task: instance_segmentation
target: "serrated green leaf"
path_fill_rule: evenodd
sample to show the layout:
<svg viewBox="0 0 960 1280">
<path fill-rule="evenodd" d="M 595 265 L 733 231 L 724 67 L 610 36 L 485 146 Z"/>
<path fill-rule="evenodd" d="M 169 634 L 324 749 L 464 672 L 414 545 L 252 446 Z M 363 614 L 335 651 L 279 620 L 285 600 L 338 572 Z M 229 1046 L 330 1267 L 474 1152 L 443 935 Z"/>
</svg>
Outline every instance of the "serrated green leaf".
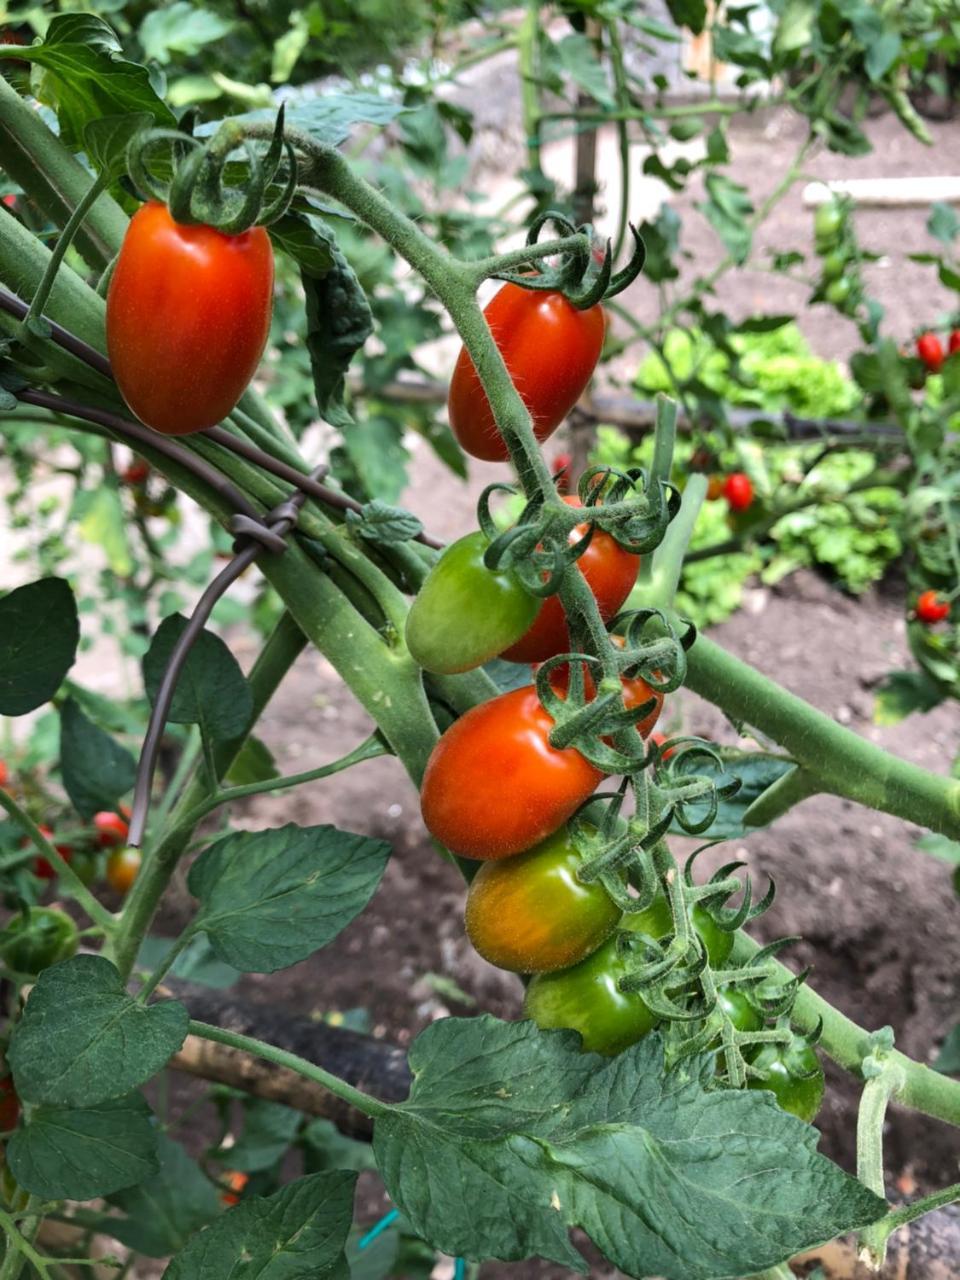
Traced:
<svg viewBox="0 0 960 1280">
<path fill-rule="evenodd" d="M 753 212 L 753 207 L 745 188 L 719 172 L 710 172 L 705 179 L 705 186 L 709 200 L 697 206 L 715 229 L 735 261 L 741 264 L 749 254 L 752 241 L 752 234 L 747 220 Z"/>
<path fill-rule="evenodd" d="M 193 925 L 206 933 L 217 956 L 244 972 L 272 972 L 303 960 L 335 937 L 368 903 L 384 871 L 391 847 L 386 842 L 340 830 L 328 825 L 303 828 L 290 824 L 279 828 L 231 834 L 209 847 L 191 866 L 187 885 L 201 904 Z"/>
<path fill-rule="evenodd" d="M 415 537 L 422 532 L 422 524 L 418 517 L 403 509 L 394 507 L 377 500 L 364 504 L 359 520 L 352 522 L 353 531 L 361 538 L 380 544 L 388 544 L 407 541 Z"/>
<path fill-rule="evenodd" d="M 126 155 L 128 144 L 135 135 L 152 124 L 152 117 L 147 113 L 135 113 L 123 116 L 106 116 L 91 121 L 84 127 L 84 147 L 88 157 L 98 172 L 109 181 L 113 181 L 126 171 Z"/>
<path fill-rule="evenodd" d="M 79 626 L 75 599 L 68 582 L 51 576 L 20 587 L 0 598 L 0 715 L 18 716 L 36 709 L 54 695 L 74 662 L 79 640 Z"/>
<path fill-rule="evenodd" d="M 79 955 L 42 971 L 31 993 L 22 1016 L 13 1033 L 7 1055 L 19 1096 L 26 1102 L 67 1107 L 87 1107 L 125 1095 L 157 1073 L 184 1043 L 189 1016 L 184 1006 L 172 1000 L 144 1006 L 128 995 L 116 967 L 101 955 Z"/>
<path fill-rule="evenodd" d="M 214 1157 L 232 1169 L 251 1173 L 269 1169 L 281 1159 L 289 1147 L 302 1119 L 300 1113 L 278 1102 L 256 1098 L 245 1099 L 243 1104 L 244 1120 L 243 1130 L 233 1145 L 213 1153 Z"/>
<path fill-rule="evenodd" d="M 111 27 L 101 18 L 92 14 L 66 13 L 52 17 L 42 43 L 27 46 L 17 55 L 43 68 L 45 73 L 39 93 L 42 101 L 51 103 L 56 110 L 62 141 L 71 149 L 82 148 L 86 124 L 105 116 L 120 116 L 146 113 L 155 125 L 168 128 L 176 127 L 175 117 L 153 88 L 147 68 L 123 58 L 121 44 Z"/>
<path fill-rule="evenodd" d="M 60 765 L 63 784 L 73 806 L 83 819 L 90 819 L 98 811 L 112 808 L 134 785 L 137 767 L 133 755 L 86 717 L 74 699 L 70 698 L 61 707 Z"/>
<path fill-rule="evenodd" d="M 210 1180 L 179 1144 L 161 1132 L 157 1137 L 158 1170 L 131 1188 L 109 1195 L 110 1203 L 128 1216 L 121 1219 L 114 1216 L 103 1219 L 103 1230 L 138 1253 L 154 1258 L 166 1257 L 184 1247 L 194 1233 L 221 1215 L 222 1207 L 218 1193 Z"/>
<path fill-rule="evenodd" d="M 249 724 L 253 705 L 250 688 L 236 660 L 222 639 L 203 629 L 192 647 L 180 674 L 167 719 L 176 724 L 198 724 L 211 741 L 227 741 L 242 734 Z M 143 660 L 144 683 L 151 704 L 155 701 L 171 652 L 188 623 L 180 614 L 165 618 L 158 629 Z"/>
<path fill-rule="evenodd" d="M 629 1276 L 687 1280 L 724 1280 L 763 1271 L 813 1244 L 879 1219 L 886 1203 L 816 1152 L 817 1132 L 783 1111 L 764 1091 L 705 1090 L 702 1082 L 712 1074 L 712 1059 L 689 1060 L 664 1075 L 661 1040 L 655 1033 L 611 1060 L 579 1051 L 574 1032 L 539 1032 L 531 1022 L 507 1023 L 485 1016 L 437 1021 L 419 1035 L 409 1054 L 414 1080 L 409 1100 L 376 1121 L 373 1148 L 388 1192 L 415 1232 L 453 1256 L 515 1260 L 538 1255 L 586 1273 L 586 1263 L 570 1242 L 568 1230 L 580 1226 L 610 1262 Z"/>
<path fill-rule="evenodd" d="M 615 104 L 608 81 L 606 71 L 597 54 L 594 41 L 584 34 L 573 33 L 564 37 L 555 47 L 560 66 L 576 85 L 601 105 L 612 110 Z"/>
<path fill-rule="evenodd" d="M 327 422 L 343 431 L 353 426 L 353 420 L 344 403 L 344 379 L 347 368 L 373 330 L 373 317 L 368 301 L 354 271 L 337 244 L 332 232 L 327 229 L 327 242 L 333 264 L 321 278 L 305 270 L 301 271 L 306 303 L 306 344 L 310 357 L 318 408 L 321 415 Z"/>
<path fill-rule="evenodd" d="M 944 692 L 938 685 L 922 672 L 896 671 L 890 673 L 878 687 L 875 698 L 873 719 L 875 724 L 884 726 L 898 724 L 910 714 L 929 711 L 944 699 Z"/>
<path fill-rule="evenodd" d="M 150 1109 L 140 1095 L 136 1093 L 84 1107 L 68 1108 L 41 1106 L 31 1111 L 27 1124 L 16 1131 L 8 1143 L 7 1156 L 11 1171 L 19 1186 L 45 1199 L 90 1200 L 142 1182 L 157 1170 L 157 1133 L 152 1123 Z"/>
<path fill-rule="evenodd" d="M 950 205 L 942 202 L 937 202 L 932 205 L 926 226 L 929 234 L 947 246 L 951 245 L 960 230 L 960 217 Z M 930 259 L 939 262 L 939 258 Z"/>
<path fill-rule="evenodd" d="M 303 271 L 313 276 L 321 277 L 332 268 L 334 262 L 328 232 L 320 220 L 312 215 L 299 212 L 289 212 L 269 226 L 269 233 L 276 246 L 296 262 Z"/>
<path fill-rule="evenodd" d="M 326 94 L 312 98 L 302 98 L 288 105 L 285 117 L 287 126 L 307 133 L 316 141 L 333 147 L 338 146 L 349 138 L 355 124 L 371 125 L 384 127 L 408 110 L 403 104 L 375 93 Z M 275 108 L 261 108 L 233 118 L 242 122 L 273 123 L 275 119 Z M 206 122 L 196 130 L 197 136 L 206 136 L 216 131 L 222 121 Z"/>
<path fill-rule="evenodd" d="M 343 1251 L 351 1224 L 356 1174 L 339 1171 L 309 1175 L 291 1183 L 269 1197 L 245 1199 L 204 1230 L 194 1235 L 164 1272 L 164 1280 L 238 1280 L 242 1271 L 259 1280 L 344 1280 L 348 1273 Z"/>
<path fill-rule="evenodd" d="M 174 0 L 174 3 L 152 8 L 139 26 L 138 36 L 146 57 L 165 65 L 171 61 L 171 55 L 194 56 L 205 46 L 220 40 L 233 30 L 234 23 L 211 10 L 196 6 L 185 0 Z"/>
</svg>

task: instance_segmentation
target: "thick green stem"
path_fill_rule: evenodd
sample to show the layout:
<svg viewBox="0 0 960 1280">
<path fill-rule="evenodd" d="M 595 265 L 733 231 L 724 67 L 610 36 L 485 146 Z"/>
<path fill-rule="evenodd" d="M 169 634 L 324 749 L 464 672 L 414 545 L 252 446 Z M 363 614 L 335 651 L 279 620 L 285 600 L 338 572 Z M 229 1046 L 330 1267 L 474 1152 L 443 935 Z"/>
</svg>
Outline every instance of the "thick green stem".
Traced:
<svg viewBox="0 0 960 1280">
<path fill-rule="evenodd" d="M 871 1229 L 885 1239 L 898 1230 L 928 1213 L 960 1201 L 960 1182 L 891 1212 Z"/>
<path fill-rule="evenodd" d="M 861 1079 L 863 1062 L 874 1050 L 871 1034 L 838 1011 L 805 983 L 799 989 L 791 1015 L 792 1021 L 803 1030 L 812 1031 L 822 1022 L 820 1046 L 829 1057 L 844 1069 Z M 896 1090 L 895 1099 L 903 1105 L 956 1126 L 960 1126 L 960 1082 L 912 1060 L 897 1050 L 891 1050 L 888 1058 L 902 1073 L 902 1085 Z M 760 945 L 740 930 L 736 935 L 731 962 L 735 965 L 748 964 L 760 949 Z M 788 981 L 794 977 L 790 970 L 774 959 L 765 961 L 780 982 Z"/>
<path fill-rule="evenodd" d="M 637 592 L 638 601 L 647 606 L 672 606 L 681 577 L 685 556 L 707 489 L 707 478 L 700 473 L 689 476 L 684 492 L 680 511 L 668 527 L 663 540 L 652 558 L 652 567 L 649 575 Z"/>
<path fill-rule="evenodd" d="M 732 720 L 753 726 L 785 748 L 823 792 L 839 795 L 955 838 L 960 837 L 960 780 L 942 777 L 893 756 L 855 734 L 728 653 L 712 641 L 700 635 L 688 655 L 688 687 L 720 707 Z"/>
<path fill-rule="evenodd" d="M 757 798 L 744 813 L 743 821 L 745 826 L 763 827 L 769 825 L 796 805 L 821 792 L 818 781 L 802 768 L 793 767 Z"/>
<path fill-rule="evenodd" d="M 896 1062 L 886 1061 L 879 1073 L 868 1079 L 864 1086 L 858 1111 L 857 1136 L 857 1175 L 859 1180 L 881 1198 L 885 1198 L 883 1150 L 883 1129 L 888 1103 L 903 1087 L 904 1079 L 902 1068 Z M 868 1227 L 863 1232 L 861 1238 L 870 1258 L 872 1267 L 877 1271 L 882 1267 L 885 1257 L 886 1235 Z"/>
<path fill-rule="evenodd" d="M 188 1026 L 189 1033 L 246 1052 L 282 1067 L 292 1070 L 323 1087 L 364 1114 L 374 1119 L 388 1115 L 392 1109 L 391 1105 L 374 1098 L 349 1085 L 344 1081 L 303 1058 L 251 1037 L 231 1032 L 199 1021 L 191 1020 Z"/>
</svg>

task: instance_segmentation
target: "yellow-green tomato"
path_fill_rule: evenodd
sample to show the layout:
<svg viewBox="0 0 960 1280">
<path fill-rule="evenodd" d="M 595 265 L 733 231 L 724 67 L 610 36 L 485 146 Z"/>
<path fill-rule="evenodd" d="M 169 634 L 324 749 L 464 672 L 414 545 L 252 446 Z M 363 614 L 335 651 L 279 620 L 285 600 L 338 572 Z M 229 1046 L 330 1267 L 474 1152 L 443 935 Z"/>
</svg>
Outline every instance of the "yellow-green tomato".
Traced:
<svg viewBox="0 0 960 1280">
<path fill-rule="evenodd" d="M 510 569 L 489 570 L 482 559 L 489 542 L 480 530 L 451 543 L 433 567 L 411 607 L 406 624 L 406 644 L 412 656 L 422 668 L 441 675 L 469 671 L 496 656 L 526 633 L 535 619 L 541 602 L 525 590 L 518 577 Z"/>
<path fill-rule="evenodd" d="M 542 973 L 571 967 L 593 952 L 612 932 L 622 914 L 600 883 L 584 884 L 576 877 L 581 860 L 565 826 L 539 844 L 517 856 L 484 864 L 470 885 L 466 906 L 466 929 L 475 949 L 486 959 L 501 968 L 522 973 Z"/>
<path fill-rule="evenodd" d="M 704 906 L 696 902 L 691 913 L 692 923 L 706 950 L 710 966 L 715 969 L 723 968 L 730 955 L 733 947 L 733 934 L 721 929 Z M 669 904 L 665 896 L 661 894 L 644 911 L 626 914 L 623 921 L 624 927 L 658 940 L 673 932 L 673 920 Z"/>
<path fill-rule="evenodd" d="M 621 992 L 617 981 L 626 974 L 624 958 L 619 954 L 614 936 L 574 968 L 551 973 L 539 974 L 531 982 L 526 993 L 525 1012 L 541 1029 L 569 1028 L 580 1032 L 583 1049 L 611 1056 L 619 1053 L 649 1033 L 656 1025 L 657 1019 L 638 992 Z"/>
</svg>

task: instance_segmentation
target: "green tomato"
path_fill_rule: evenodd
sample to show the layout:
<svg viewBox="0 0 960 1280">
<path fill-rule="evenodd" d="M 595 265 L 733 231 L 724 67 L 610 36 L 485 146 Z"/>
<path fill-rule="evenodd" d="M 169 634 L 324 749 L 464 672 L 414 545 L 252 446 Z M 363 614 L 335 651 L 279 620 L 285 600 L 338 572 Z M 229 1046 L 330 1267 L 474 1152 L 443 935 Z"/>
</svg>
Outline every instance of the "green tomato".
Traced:
<svg viewBox="0 0 960 1280">
<path fill-rule="evenodd" d="M 638 992 L 621 992 L 617 981 L 628 971 L 613 937 L 575 967 L 557 972 L 538 974 L 531 982 L 526 993 L 525 1012 L 541 1029 L 569 1028 L 580 1032 L 583 1050 L 613 1056 L 651 1032 L 658 1020 Z"/>
<path fill-rule="evenodd" d="M 824 295 L 827 301 L 833 305 L 842 308 L 850 299 L 853 287 L 851 280 L 847 277 L 842 277 L 829 282 Z"/>
<path fill-rule="evenodd" d="M 769 1073 L 766 1079 L 751 1077 L 748 1081 L 748 1088 L 771 1091 L 782 1109 L 796 1116 L 807 1123 L 812 1123 L 820 1108 L 825 1090 L 824 1074 L 815 1050 L 799 1037 L 795 1037 L 789 1045 L 763 1044 L 752 1063 L 753 1068 Z"/>
<path fill-rule="evenodd" d="M 734 940 L 733 934 L 720 928 L 703 905 L 697 902 L 693 908 L 691 915 L 693 925 L 704 945 L 711 968 L 718 969 L 724 966 L 732 951 Z M 642 912 L 626 914 L 623 921 L 624 927 L 638 933 L 642 933 L 659 940 L 673 931 L 673 919 L 666 896 L 660 895 Z"/>
<path fill-rule="evenodd" d="M 730 986 L 718 988 L 717 995 L 718 1006 L 738 1031 L 747 1032 L 759 1031 L 763 1028 L 764 1020 L 761 1014 L 752 1004 L 743 990 Z M 722 1036 L 719 1032 L 709 1047 L 714 1050 L 719 1050 L 722 1045 Z M 744 1056 L 751 1060 L 756 1051 L 756 1045 L 744 1046 Z"/>
<path fill-rule="evenodd" d="M 28 915 L 20 915 L 11 920 L 0 935 L 0 958 L 6 966 L 17 973 L 35 976 L 48 967 L 75 954 L 78 944 L 78 932 L 74 921 L 64 912 L 55 908 L 32 908 Z"/>
<path fill-rule="evenodd" d="M 526 634 L 538 612 L 542 602 L 527 592 L 516 575 L 509 569 L 493 572 L 486 567 L 482 558 L 488 544 L 485 534 L 478 530 L 449 545 L 428 575 L 410 609 L 406 626 L 406 644 L 415 661 L 430 673 L 451 674 L 471 670 L 499 654 Z"/>
<path fill-rule="evenodd" d="M 843 276 L 846 264 L 844 256 L 838 252 L 830 252 L 823 260 L 821 266 L 821 275 L 825 281 L 830 281 L 838 279 Z"/>
<path fill-rule="evenodd" d="M 582 883 L 576 874 L 582 860 L 565 826 L 542 842 L 517 856 L 484 863 L 469 887 L 465 916 L 467 933 L 479 954 L 497 967 L 522 973 L 555 971 L 576 965 L 596 949 L 613 931 L 622 914 L 601 883 Z"/>
<path fill-rule="evenodd" d="M 828 249 L 834 247 L 838 241 L 844 224 L 844 217 L 842 209 L 834 201 L 818 206 L 814 218 L 814 234 L 818 249 L 822 245 Z"/>
</svg>

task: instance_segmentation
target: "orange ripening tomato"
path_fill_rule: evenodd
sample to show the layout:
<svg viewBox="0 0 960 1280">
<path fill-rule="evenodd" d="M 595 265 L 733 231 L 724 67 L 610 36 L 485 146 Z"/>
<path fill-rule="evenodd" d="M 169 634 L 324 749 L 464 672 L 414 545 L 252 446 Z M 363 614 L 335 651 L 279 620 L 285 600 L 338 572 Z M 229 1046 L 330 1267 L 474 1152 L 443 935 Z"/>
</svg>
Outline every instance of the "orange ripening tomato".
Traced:
<svg viewBox="0 0 960 1280">
<path fill-rule="evenodd" d="M 604 340 L 605 318 L 600 304 L 579 311 L 560 292 L 531 290 L 506 282 L 485 308 L 484 315 L 515 386 L 531 415 L 536 438 L 542 442 L 554 432 L 582 395 L 599 360 Z M 506 461 L 510 457 L 475 368 L 465 349 L 461 349 L 451 381 L 448 400 L 450 426 L 466 453 L 481 460 Z"/>
<path fill-rule="evenodd" d="M 655 705 L 636 725 L 637 730 L 644 738 L 648 737 L 658 721 L 663 706 L 664 696 L 662 692 L 654 689 L 640 676 L 622 676 L 621 680 L 623 704 L 626 709 L 631 710 L 655 699 Z M 569 684 L 569 664 L 562 664 L 551 673 L 551 685 L 558 694 L 566 694 Z M 584 669 L 584 687 L 587 700 L 592 700 L 595 695 L 595 685 L 591 671 Z M 625 643 L 624 638 L 620 636 L 610 636 L 613 643 L 622 649 Z"/>
<path fill-rule="evenodd" d="M 444 732 L 429 758 L 421 787 L 421 811 L 429 832 L 450 850 L 465 857 L 484 860 L 505 858 L 534 846 L 559 828 L 594 790 L 604 775 L 572 747 L 556 750 L 547 741 L 554 722 L 539 701 L 532 685 L 500 695 L 471 709 Z"/>
<path fill-rule="evenodd" d="M 724 495 L 725 481 L 723 476 L 714 474 L 709 477 L 706 495 L 707 500 L 712 501 L 718 500 Z"/>
<path fill-rule="evenodd" d="M 222 1182 L 230 1189 L 222 1191 L 220 1196 L 221 1202 L 228 1206 L 236 1205 L 249 1180 L 249 1174 L 235 1170 L 228 1170 L 224 1172 Z"/>
<path fill-rule="evenodd" d="M 138 849 L 132 848 L 116 849 L 108 858 L 105 872 L 107 881 L 113 890 L 121 895 L 125 895 L 133 885 L 141 865 L 141 855 Z"/>
<path fill-rule="evenodd" d="M 127 230 L 108 290 L 106 317 L 107 348 L 114 375 L 129 409 L 145 424 L 167 435 L 185 434 L 214 426 L 233 410 L 253 376 L 267 340 L 271 315 L 274 272 L 273 252 L 268 234 L 261 226 L 232 236 L 205 225 L 177 225 L 165 205 L 152 201 L 139 208 Z"/>
<path fill-rule="evenodd" d="M 642 558 L 623 549 L 610 534 L 596 528 L 589 545 L 576 562 L 576 566 L 582 574 L 596 599 L 601 618 L 606 622 L 612 619 L 625 601 L 636 581 Z M 502 652 L 501 656 L 508 661 L 527 663 L 542 662 L 555 655 L 569 650 L 570 642 L 565 614 L 559 596 L 553 595 L 545 599 L 531 627 L 521 638 Z M 576 526 L 570 533 L 570 542 L 575 543 L 585 535 L 588 525 L 584 523 Z M 562 499 L 570 506 L 578 508 L 583 506 L 578 497 L 570 495 Z"/>
</svg>

